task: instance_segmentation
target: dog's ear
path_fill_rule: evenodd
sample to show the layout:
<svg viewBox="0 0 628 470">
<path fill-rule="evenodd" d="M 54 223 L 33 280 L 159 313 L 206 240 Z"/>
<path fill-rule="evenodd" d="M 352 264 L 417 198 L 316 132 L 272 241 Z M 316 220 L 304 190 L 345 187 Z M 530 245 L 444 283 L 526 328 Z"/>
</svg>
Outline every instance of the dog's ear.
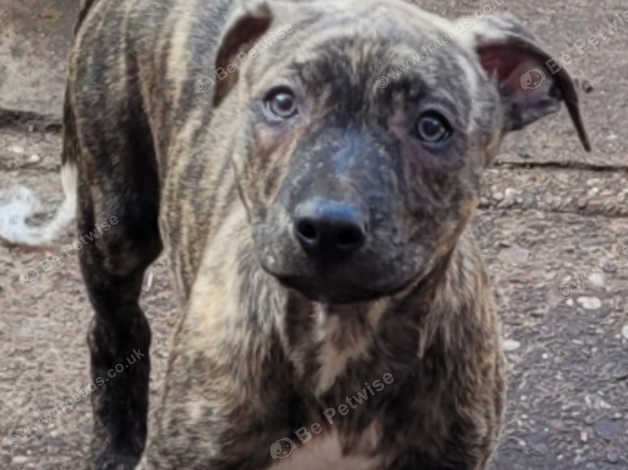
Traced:
<svg viewBox="0 0 628 470">
<path fill-rule="evenodd" d="M 246 55 L 263 35 L 268 31 L 273 21 L 273 16 L 267 1 L 242 1 L 230 17 L 224 34 L 219 43 L 215 65 L 215 75 L 214 106 L 218 106 L 223 99 L 231 90 L 237 82 L 240 64 Z"/>
<path fill-rule="evenodd" d="M 466 45 L 471 48 L 488 75 L 496 80 L 505 110 L 505 131 L 518 130 L 544 116 L 559 110 L 560 101 L 564 101 L 582 144 L 586 150 L 590 152 L 590 145 L 582 120 L 579 108 L 578 97 L 573 81 L 567 71 L 540 46 L 534 37 L 514 16 L 507 14 L 498 14 L 469 18 L 462 18 L 455 23 L 456 30 L 460 33 Z"/>
</svg>

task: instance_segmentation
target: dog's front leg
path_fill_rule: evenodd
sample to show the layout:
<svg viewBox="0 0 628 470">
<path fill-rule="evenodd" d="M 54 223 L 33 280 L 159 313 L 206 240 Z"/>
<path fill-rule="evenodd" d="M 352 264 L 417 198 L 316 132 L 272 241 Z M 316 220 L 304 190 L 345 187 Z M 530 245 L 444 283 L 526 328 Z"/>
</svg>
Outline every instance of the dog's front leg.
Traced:
<svg viewBox="0 0 628 470">
<path fill-rule="evenodd" d="M 302 408 L 293 397 L 280 395 L 279 386 L 265 388 L 264 401 L 268 400 L 267 404 L 253 397 L 245 401 L 236 397 L 242 388 L 241 384 L 228 384 L 216 378 L 220 370 L 210 365 L 213 375 L 189 378 L 191 370 L 207 361 L 206 357 L 176 357 L 169 367 L 164 401 L 151 422 L 150 438 L 139 470 L 268 470 L 279 452 L 290 452 L 285 447 L 290 441 L 285 437 L 291 435 L 291 429 L 302 426 L 293 424 L 294 415 L 298 416 Z"/>
<path fill-rule="evenodd" d="M 141 285 L 142 273 L 137 272 L 123 278 L 115 278 L 104 273 L 95 266 L 82 262 L 96 315 L 91 323 L 88 341 L 91 357 L 91 374 L 94 387 L 92 398 L 94 433 L 92 437 L 90 470 L 132 470 L 142 453 L 146 436 L 146 418 L 148 405 L 149 359 L 150 330 L 147 320 L 137 304 L 137 294 Z"/>
<path fill-rule="evenodd" d="M 81 268 L 90 300 L 95 312 L 87 338 L 91 357 L 92 401 L 94 427 L 88 467 L 94 470 L 130 470 L 135 467 L 144 449 L 147 431 L 150 328 L 147 320 L 139 305 L 139 300 L 144 270 L 158 255 L 162 247 L 157 226 L 156 178 L 146 170 L 130 171 L 121 165 L 110 165 L 111 172 L 97 171 L 98 165 L 107 166 L 112 159 L 110 148 L 103 146 L 101 155 L 82 149 L 75 134 L 73 111 L 67 105 L 64 156 L 66 164 L 78 166 L 79 182 L 78 198 L 79 202 L 78 221 L 80 244 L 79 255 Z M 137 156 L 128 149 L 136 149 L 121 138 L 125 135 L 121 130 L 110 138 L 119 136 L 120 161 L 135 162 Z M 100 128 L 94 130 L 90 127 L 83 132 L 100 132 Z M 138 178 L 139 171 L 145 172 Z"/>
<path fill-rule="evenodd" d="M 248 235 L 234 223 L 235 218 L 245 221 L 244 211 L 238 211 L 229 223 L 225 223 L 215 238 L 215 244 L 222 250 L 208 250 L 191 293 L 189 302 L 173 339 L 161 403 L 151 418 L 149 438 L 141 470 L 267 470 L 273 462 L 273 455 L 285 450 L 286 438 L 309 421 L 304 404 L 295 387 L 292 372 L 274 325 L 272 307 L 283 302 L 273 296 L 277 291 L 257 282 L 270 282 L 256 266 L 249 268 L 242 259 L 242 254 L 247 252 Z M 216 270 L 215 265 L 225 258 L 228 266 L 238 269 Z M 234 296 L 232 292 L 242 292 L 246 288 L 246 295 Z M 246 272 L 246 278 L 239 277 Z"/>
</svg>

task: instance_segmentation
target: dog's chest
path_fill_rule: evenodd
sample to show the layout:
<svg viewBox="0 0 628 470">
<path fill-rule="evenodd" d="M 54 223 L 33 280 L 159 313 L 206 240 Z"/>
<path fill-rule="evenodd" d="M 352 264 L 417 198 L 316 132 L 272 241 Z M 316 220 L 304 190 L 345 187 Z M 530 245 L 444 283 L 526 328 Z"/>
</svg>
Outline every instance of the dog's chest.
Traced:
<svg viewBox="0 0 628 470">
<path fill-rule="evenodd" d="M 352 470 L 381 470 L 381 457 L 369 455 L 367 451 L 373 436 L 368 436 L 368 431 L 363 437 L 361 443 L 353 453 L 343 455 L 340 441 L 336 433 L 330 433 L 313 438 L 300 446 L 295 446 L 289 456 L 275 461 L 268 470 L 329 470 L 333 469 Z"/>
</svg>

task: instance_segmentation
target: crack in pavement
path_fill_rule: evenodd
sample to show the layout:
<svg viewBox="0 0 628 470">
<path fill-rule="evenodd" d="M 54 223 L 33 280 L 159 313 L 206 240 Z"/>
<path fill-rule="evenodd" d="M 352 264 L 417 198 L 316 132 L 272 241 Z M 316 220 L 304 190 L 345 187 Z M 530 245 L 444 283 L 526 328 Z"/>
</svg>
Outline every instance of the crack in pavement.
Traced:
<svg viewBox="0 0 628 470">
<path fill-rule="evenodd" d="M 54 133 L 60 133 L 63 127 L 61 119 L 57 116 L 29 111 L 8 109 L 0 107 L 0 129 L 6 128 L 23 131 L 36 131 Z"/>
<path fill-rule="evenodd" d="M 521 162 L 501 161 L 497 160 L 492 166 L 501 169 L 514 169 L 529 170 L 543 168 L 543 169 L 558 170 L 581 170 L 595 172 L 604 172 L 611 173 L 628 172 L 628 165 L 607 165 L 570 161 L 548 161 L 542 162 L 538 161 L 526 162 Z"/>
</svg>

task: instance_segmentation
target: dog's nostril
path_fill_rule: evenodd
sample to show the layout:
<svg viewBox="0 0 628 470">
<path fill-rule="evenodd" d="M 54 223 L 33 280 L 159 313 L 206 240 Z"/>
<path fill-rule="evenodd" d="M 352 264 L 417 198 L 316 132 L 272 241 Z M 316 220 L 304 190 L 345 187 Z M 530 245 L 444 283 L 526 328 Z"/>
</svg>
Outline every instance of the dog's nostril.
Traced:
<svg viewBox="0 0 628 470">
<path fill-rule="evenodd" d="M 360 249 L 366 241 L 366 232 L 360 211 L 353 206 L 340 202 L 315 199 L 299 205 L 295 210 L 294 233 L 298 241 L 309 256 L 328 262 L 342 259 Z"/>
<path fill-rule="evenodd" d="M 316 228 L 314 224 L 309 220 L 302 220 L 297 223 L 297 231 L 300 236 L 308 241 L 315 242 L 318 236 Z"/>
<path fill-rule="evenodd" d="M 351 249 L 356 246 L 361 245 L 364 240 L 364 236 L 363 231 L 358 228 L 359 227 L 351 226 L 340 230 L 337 236 L 337 243 L 339 248 Z"/>
</svg>

